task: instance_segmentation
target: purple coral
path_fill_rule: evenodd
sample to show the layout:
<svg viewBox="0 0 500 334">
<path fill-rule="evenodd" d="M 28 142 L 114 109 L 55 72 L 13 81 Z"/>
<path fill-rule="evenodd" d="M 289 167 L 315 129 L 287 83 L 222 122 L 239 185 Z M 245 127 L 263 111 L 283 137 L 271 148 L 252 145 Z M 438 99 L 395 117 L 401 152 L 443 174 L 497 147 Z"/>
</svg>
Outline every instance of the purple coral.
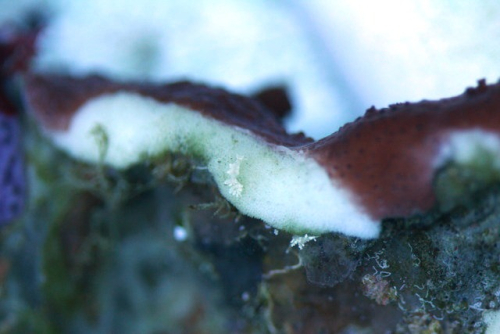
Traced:
<svg viewBox="0 0 500 334">
<path fill-rule="evenodd" d="M 20 146 L 20 131 L 18 111 L 7 92 L 9 84 L 13 76 L 27 69 L 35 49 L 35 42 L 38 35 L 38 29 L 22 31 L 10 26 L 1 26 L 0 31 L 0 226 L 9 222 L 18 216 L 22 212 L 24 205 L 25 185 L 23 161 Z"/>
<path fill-rule="evenodd" d="M 0 112 L 0 226 L 9 222 L 21 213 L 24 205 L 24 193 L 25 183 L 21 153 L 19 149 L 20 145 L 20 131 L 18 121 L 16 117 L 4 114 Z"/>
</svg>

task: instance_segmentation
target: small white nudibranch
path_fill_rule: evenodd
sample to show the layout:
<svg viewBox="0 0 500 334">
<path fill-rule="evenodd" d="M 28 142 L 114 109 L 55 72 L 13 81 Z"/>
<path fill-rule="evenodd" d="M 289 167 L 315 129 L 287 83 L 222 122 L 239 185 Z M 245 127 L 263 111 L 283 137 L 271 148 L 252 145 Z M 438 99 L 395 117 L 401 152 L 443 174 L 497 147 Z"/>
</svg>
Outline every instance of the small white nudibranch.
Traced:
<svg viewBox="0 0 500 334">
<path fill-rule="evenodd" d="M 307 242 L 314 241 L 317 239 L 317 236 L 309 236 L 308 234 L 304 234 L 306 235 L 300 236 L 296 235 L 292 237 L 292 239 L 290 243 L 290 247 L 292 247 L 296 246 L 300 249 L 304 249 L 303 248 Z"/>
<path fill-rule="evenodd" d="M 239 182 L 237 178 L 240 172 L 240 165 L 244 158 L 238 155 L 235 162 L 229 163 L 229 167 L 227 171 L 227 178 L 224 182 L 224 186 L 225 185 L 229 187 L 229 193 L 233 196 L 240 197 L 243 191 L 243 185 Z"/>
</svg>

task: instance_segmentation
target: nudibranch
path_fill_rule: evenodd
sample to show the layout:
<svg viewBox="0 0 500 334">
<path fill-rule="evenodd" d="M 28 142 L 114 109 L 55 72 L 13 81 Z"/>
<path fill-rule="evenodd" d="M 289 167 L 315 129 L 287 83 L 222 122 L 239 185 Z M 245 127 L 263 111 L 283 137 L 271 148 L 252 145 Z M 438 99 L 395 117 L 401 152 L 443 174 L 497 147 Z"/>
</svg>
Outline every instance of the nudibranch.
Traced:
<svg viewBox="0 0 500 334">
<path fill-rule="evenodd" d="M 206 165 L 222 195 L 242 213 L 262 220 L 273 227 L 296 233 L 320 234 L 331 231 L 362 238 L 374 238 L 379 235 L 382 218 L 407 216 L 428 210 L 435 204 L 433 181 L 436 171 L 449 161 L 464 163 L 475 158 L 476 149 L 484 149 L 499 157 L 496 162 L 500 168 L 500 85 L 488 86 L 482 81 L 474 88 L 457 97 L 435 101 L 399 104 L 382 110 L 369 109 L 364 116 L 344 126 L 337 132 L 319 141 L 314 141 L 301 134 L 290 135 L 283 128 L 276 115 L 254 100 L 216 88 L 185 82 L 167 84 L 117 83 L 98 76 L 78 78 L 53 75 L 29 74 L 24 77 L 24 94 L 27 108 L 40 123 L 44 131 L 54 144 L 75 158 L 91 163 L 102 163 L 118 169 L 125 169 L 153 157 L 160 157 L 168 151 L 196 157 Z"/>
</svg>

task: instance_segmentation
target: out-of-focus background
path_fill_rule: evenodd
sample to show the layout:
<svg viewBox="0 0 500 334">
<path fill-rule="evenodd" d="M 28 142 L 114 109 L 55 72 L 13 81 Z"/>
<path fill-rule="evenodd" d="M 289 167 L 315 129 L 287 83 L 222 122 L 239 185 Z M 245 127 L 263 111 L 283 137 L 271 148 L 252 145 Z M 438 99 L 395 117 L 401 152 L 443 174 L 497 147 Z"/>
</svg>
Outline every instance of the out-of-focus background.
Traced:
<svg viewBox="0 0 500 334">
<path fill-rule="evenodd" d="M 267 85 L 283 85 L 289 89 L 295 114 L 287 122 L 290 131 L 303 131 L 316 138 L 330 134 L 344 123 L 360 115 L 370 106 L 384 107 L 391 103 L 441 98 L 458 94 L 481 78 L 496 82 L 500 74 L 500 3 L 494 0 L 476 1 L 469 0 L 409 1 L 383 0 L 376 1 L 282 0 L 145 0 L 141 1 L 125 0 L 64 1 L 60 0 L 0 0 L 0 25 L 25 22 L 27 16 L 41 16 L 46 24 L 38 44 L 39 52 L 35 60 L 36 66 L 39 70 L 61 71 L 79 75 L 96 72 L 116 78 L 167 81 L 187 79 L 224 87 L 240 93 L 252 93 Z"/>
</svg>

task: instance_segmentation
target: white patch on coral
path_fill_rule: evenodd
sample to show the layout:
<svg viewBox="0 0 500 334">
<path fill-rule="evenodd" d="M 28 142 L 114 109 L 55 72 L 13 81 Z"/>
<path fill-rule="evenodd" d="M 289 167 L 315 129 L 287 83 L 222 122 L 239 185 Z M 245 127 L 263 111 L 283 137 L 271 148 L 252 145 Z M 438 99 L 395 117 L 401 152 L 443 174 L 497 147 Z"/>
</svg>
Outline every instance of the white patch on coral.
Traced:
<svg viewBox="0 0 500 334">
<path fill-rule="evenodd" d="M 303 249 L 303 248 L 307 242 L 314 241 L 317 239 L 317 236 L 309 236 L 308 234 L 304 234 L 306 235 L 300 236 L 296 235 L 292 237 L 292 239 L 290 243 L 290 247 L 298 246 L 299 249 Z"/>
<path fill-rule="evenodd" d="M 486 324 L 487 325 L 486 329 L 485 334 L 496 334 L 500 333 L 500 311 L 496 310 L 497 311 L 487 311 L 483 313 L 483 320 Z"/>
<path fill-rule="evenodd" d="M 240 165 L 244 158 L 243 157 L 238 155 L 235 162 L 229 164 L 229 167 L 227 171 L 228 178 L 224 181 L 224 185 L 227 185 L 229 188 L 229 193 L 234 196 L 236 197 L 240 197 L 243 191 L 243 185 L 239 182 L 237 178 L 240 172 Z"/>
<path fill-rule="evenodd" d="M 436 167 L 439 167 L 451 160 L 459 164 L 466 164 L 479 161 L 476 160 L 482 157 L 493 159 L 492 163 L 494 168 L 500 169 L 500 135 L 479 129 L 471 129 L 469 130 L 462 130 L 453 132 L 448 135 L 448 139 L 441 149 L 434 163 Z M 488 157 L 484 156 L 485 153 Z"/>
<path fill-rule="evenodd" d="M 362 238 L 375 238 L 379 234 L 380 224 L 369 217 L 352 199 L 348 190 L 335 184 L 320 165 L 302 152 L 270 144 L 246 130 L 208 118 L 195 111 L 172 104 L 165 104 L 134 93 L 115 93 L 98 97 L 84 104 L 75 114 L 67 131 L 49 133 L 55 144 L 76 158 L 93 163 L 103 163 L 122 169 L 168 152 L 175 152 L 195 156 L 204 162 L 219 188 L 222 195 L 244 214 L 260 219 L 275 228 L 289 231 L 295 234 L 311 234 L 316 235 L 327 232 L 338 232 Z M 92 131 L 98 125 L 106 130 L 106 153 L 103 157 Z M 230 186 L 225 183 L 231 179 Z"/>
</svg>

